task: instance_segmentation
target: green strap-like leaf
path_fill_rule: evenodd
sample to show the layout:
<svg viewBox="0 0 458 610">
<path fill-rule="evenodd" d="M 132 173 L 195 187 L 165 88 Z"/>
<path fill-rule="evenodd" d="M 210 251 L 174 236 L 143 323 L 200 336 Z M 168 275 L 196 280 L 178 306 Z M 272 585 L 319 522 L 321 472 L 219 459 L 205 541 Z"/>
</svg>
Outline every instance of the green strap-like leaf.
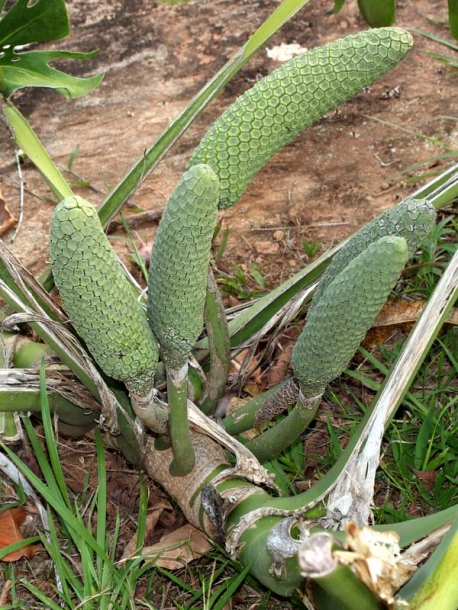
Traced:
<svg viewBox="0 0 458 610">
<path fill-rule="evenodd" d="M 58 201 L 73 195 L 72 190 L 58 168 L 26 119 L 18 109 L 9 101 L 2 102 L 0 99 L 0 107 L 3 111 L 18 147 L 22 149 L 42 174 Z M 53 286 L 48 282 L 47 288 L 49 289 Z"/>
</svg>

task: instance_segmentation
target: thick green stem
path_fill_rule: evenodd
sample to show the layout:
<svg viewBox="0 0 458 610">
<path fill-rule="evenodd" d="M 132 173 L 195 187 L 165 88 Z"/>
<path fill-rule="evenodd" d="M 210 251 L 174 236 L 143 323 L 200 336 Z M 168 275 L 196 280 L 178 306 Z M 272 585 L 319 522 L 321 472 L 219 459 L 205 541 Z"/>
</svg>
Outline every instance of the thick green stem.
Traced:
<svg viewBox="0 0 458 610">
<path fill-rule="evenodd" d="M 312 578 L 324 591 L 318 591 L 318 597 L 322 601 L 318 604 L 318 608 L 337 608 L 341 610 L 382 610 L 385 606 L 357 576 L 349 566 L 339 560 L 333 552 L 336 542 L 335 537 L 326 532 L 319 532 L 305 538 L 298 549 L 298 559 L 302 575 L 307 578 Z"/>
<path fill-rule="evenodd" d="M 189 522 L 205 531 L 212 537 L 215 533 L 215 520 L 209 515 L 202 502 L 202 490 L 211 485 L 222 499 L 222 524 L 227 536 L 226 543 L 245 566 L 249 565 L 251 574 L 279 595 L 291 596 L 303 583 L 296 554 L 299 544 L 298 518 L 312 515 L 309 511 L 305 516 L 303 509 L 310 497 L 310 492 L 287 498 L 273 498 L 263 489 L 241 478 L 244 474 L 230 469 L 224 450 L 213 440 L 201 434 L 193 434 L 193 443 L 198 457 L 195 468 L 187 477 L 178 478 L 170 475 L 170 463 L 173 458 L 172 450 L 159 451 L 155 449 L 153 438 L 146 439 L 143 467 L 179 504 Z M 456 517 L 457 506 L 440 513 L 400 524 L 380 527 L 399 532 L 402 547 L 422 538 L 429 532 Z M 335 533 L 336 540 L 340 540 L 344 533 Z M 238 528 L 240 536 L 235 539 L 233 535 Z M 315 509 L 313 516 L 318 515 Z"/>
<path fill-rule="evenodd" d="M 279 595 L 290 597 L 303 585 L 304 580 L 300 573 L 296 555 L 297 549 L 294 541 L 288 540 L 287 545 L 292 547 L 290 556 L 275 557 L 269 550 L 269 543 L 272 539 L 272 535 L 281 525 L 286 518 L 274 515 L 262 517 L 256 520 L 255 524 L 244 532 L 240 538 L 239 544 L 240 550 L 239 559 L 243 565 L 251 565 L 250 573 L 263 583 L 267 587 Z M 277 564 L 278 570 L 276 574 L 273 568 Z M 280 543 L 280 547 L 286 548 Z"/>
<path fill-rule="evenodd" d="M 278 455 L 285 449 L 291 445 L 306 429 L 314 418 L 319 405 L 322 393 L 317 396 L 308 399 L 301 395 L 292 411 L 281 421 L 255 438 L 251 441 L 247 443 L 247 447 L 257 458 L 262 463 L 269 460 Z"/>
<path fill-rule="evenodd" d="M 324 577 L 314 579 L 314 582 L 320 586 L 322 591 L 318 590 L 315 595 L 319 599 L 323 601 L 323 597 L 326 596 L 328 604 L 326 607 L 335 610 L 367 610 L 383 610 L 387 607 L 379 600 L 374 595 L 357 577 L 352 571 L 350 567 L 339 565 L 332 573 Z M 319 604 L 318 608 L 324 607 Z M 314 595 L 314 601 L 317 601 Z"/>
<path fill-rule="evenodd" d="M 221 295 L 212 272 L 210 269 L 208 276 L 204 317 L 206 330 L 209 342 L 210 368 L 207 378 L 206 391 L 207 395 L 200 407 L 203 412 L 208 415 L 213 414 L 216 410 L 219 400 L 224 393 L 226 386 L 230 363 L 230 340 L 227 320 Z"/>
<path fill-rule="evenodd" d="M 255 424 L 255 419 L 258 412 L 269 398 L 283 386 L 288 381 L 285 381 L 280 384 L 255 397 L 240 408 L 223 419 L 221 424 L 228 434 L 235 436 L 244 432 L 252 428 Z"/>
<path fill-rule="evenodd" d="M 195 452 L 192 443 L 187 413 L 187 372 L 188 366 L 187 364 L 179 370 L 167 369 L 167 385 L 168 401 L 170 409 L 169 419 L 171 440 L 174 458 L 170 466 L 170 473 L 172 476 L 181 477 L 190 473 L 195 465 Z"/>
</svg>

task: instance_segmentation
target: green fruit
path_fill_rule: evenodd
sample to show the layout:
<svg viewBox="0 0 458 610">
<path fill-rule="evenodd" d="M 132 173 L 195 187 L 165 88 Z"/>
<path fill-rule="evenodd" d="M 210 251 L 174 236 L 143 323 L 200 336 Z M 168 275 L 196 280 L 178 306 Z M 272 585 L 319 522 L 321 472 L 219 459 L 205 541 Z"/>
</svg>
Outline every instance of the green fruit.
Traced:
<svg viewBox="0 0 458 610">
<path fill-rule="evenodd" d="M 158 348 L 144 312 L 133 292 L 131 284 L 123 272 L 103 230 L 96 209 L 80 196 L 65 198 L 55 209 L 51 224 L 50 252 L 53 275 L 67 313 L 76 330 L 85 343 L 97 363 L 107 375 L 125 382 L 130 391 L 147 396 L 153 385 L 153 378 L 158 358 Z"/>
<path fill-rule="evenodd" d="M 315 306 L 309 311 L 305 328 L 295 345 L 291 360 L 294 373 L 303 394 L 306 398 L 320 395 L 328 383 L 342 373 L 355 352 L 396 283 L 403 268 L 409 257 L 408 245 L 403 237 L 387 236 L 370 245 L 347 265 L 328 286 Z"/>
<path fill-rule="evenodd" d="M 410 259 L 435 225 L 436 213 L 435 208 L 425 200 L 407 199 L 388 210 L 370 222 L 353 235 L 334 257 L 332 262 L 323 275 L 313 298 L 312 309 L 317 303 L 328 286 L 333 280 L 346 266 L 352 260 L 371 244 L 383 236 L 392 235 L 403 237 L 407 243 Z"/>
<path fill-rule="evenodd" d="M 334 107 L 354 96 L 358 91 L 372 83 L 402 60 L 412 46 L 412 35 L 398 28 L 382 28 L 361 32 L 312 50 L 293 59 L 259 82 L 235 101 L 213 125 L 189 160 L 188 167 L 201 163 L 210 164 L 220 180 L 219 208 L 229 208 L 238 201 L 252 178 L 280 148 L 292 141 L 299 133 Z"/>
<path fill-rule="evenodd" d="M 42 359 L 48 357 L 55 355 L 52 349 L 47 344 L 31 341 L 25 338 L 21 343 L 15 352 L 13 359 L 13 366 L 16 368 L 28 368 L 39 367 Z"/>
<path fill-rule="evenodd" d="M 167 366 L 173 369 L 180 369 L 187 361 L 193 346 L 203 327 L 203 317 L 211 243 L 216 222 L 218 194 L 218 180 L 211 168 L 204 165 L 195 165 L 183 175 L 165 207 L 157 233 L 150 264 L 147 311 L 151 327 L 159 343 L 161 356 Z"/>
</svg>

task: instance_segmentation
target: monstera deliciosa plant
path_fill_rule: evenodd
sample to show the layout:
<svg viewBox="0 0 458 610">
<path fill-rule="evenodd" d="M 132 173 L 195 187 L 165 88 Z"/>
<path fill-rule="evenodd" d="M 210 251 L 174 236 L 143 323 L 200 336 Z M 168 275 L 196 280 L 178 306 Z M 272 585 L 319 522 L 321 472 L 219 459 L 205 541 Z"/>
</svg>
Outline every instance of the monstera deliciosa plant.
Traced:
<svg viewBox="0 0 458 610">
<path fill-rule="evenodd" d="M 110 246 L 103 228 L 135 188 L 201 110 L 252 55 L 304 2 L 285 1 L 138 161 L 98 209 L 73 192 L 9 96 L 18 88 L 31 85 L 50 86 L 70 97 L 81 96 L 99 83 L 101 76 L 79 80 L 52 69 L 47 62 L 60 57 L 83 58 L 78 53 L 18 50 L 16 46 L 63 36 L 69 31 L 64 2 L 41 0 L 30 6 L 26 0 L 18 0 L 0 20 L 2 109 L 16 142 L 38 167 L 58 200 L 52 219 L 50 239 L 51 269 L 36 280 L 1 246 L 0 293 L 8 306 L 2 326 L 28 325 L 64 364 L 64 370 L 45 371 L 48 397 L 62 433 L 77 435 L 99 426 L 106 446 L 120 450 L 127 460 L 143 469 L 174 498 L 189 521 L 222 545 L 272 591 L 284 596 L 294 596 L 310 578 L 316 582 L 315 605 L 319 608 L 429 608 L 431 590 L 442 597 L 434 603 L 441 608 L 456 608 L 457 598 L 453 577 L 444 577 L 456 547 L 457 507 L 416 520 L 391 526 L 390 532 L 365 527 L 370 523 L 374 481 L 384 431 L 456 297 L 457 262 L 454 257 L 370 410 L 332 469 L 312 489 L 291 497 L 281 495 L 274 478 L 263 465 L 294 443 L 313 420 L 328 383 L 342 374 L 410 259 L 434 226 L 436 209 L 450 202 L 457 192 L 455 167 L 365 226 L 358 233 L 228 320 L 211 267 L 211 246 L 219 210 L 236 204 L 252 178 L 281 147 L 289 143 L 307 126 L 399 64 L 412 46 L 411 34 L 394 26 L 364 31 L 310 51 L 291 60 L 247 91 L 215 122 L 192 155 L 162 215 L 150 262 L 147 297 L 140 293 Z M 291 359 L 293 375 L 221 420 L 214 418 L 219 401 L 224 397 L 231 358 L 272 327 L 271 320 L 287 315 L 293 301 L 308 308 L 305 327 L 297 341 Z M 29 369 L 13 407 L 2 405 L 5 443 L 18 423 L 13 411 L 39 410 L 39 385 Z M 400 552 L 438 527 L 452 523 L 447 539 L 418 571 Z M 239 435 L 255 426 L 263 431 L 249 442 Z M 61 296 L 63 309 L 54 302 L 53 282 Z M 5 388 L 11 397 L 16 391 L 11 383 Z"/>
</svg>

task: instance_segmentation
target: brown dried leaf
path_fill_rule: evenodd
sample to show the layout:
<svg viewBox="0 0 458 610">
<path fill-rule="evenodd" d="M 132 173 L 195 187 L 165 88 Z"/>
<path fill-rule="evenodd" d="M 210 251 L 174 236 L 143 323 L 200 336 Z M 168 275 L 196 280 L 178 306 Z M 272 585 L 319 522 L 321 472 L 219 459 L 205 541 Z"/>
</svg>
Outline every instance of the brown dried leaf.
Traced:
<svg viewBox="0 0 458 610">
<path fill-rule="evenodd" d="M 145 539 L 149 538 L 154 530 L 163 512 L 170 509 L 171 507 L 170 503 L 166 501 L 158 501 L 148 513 L 146 520 L 145 535 Z M 127 544 L 124 550 L 121 562 L 132 558 L 136 554 L 137 537 L 136 533 Z"/>
<path fill-rule="evenodd" d="M 375 327 L 396 325 L 397 326 L 409 323 L 413 323 L 417 321 L 426 305 L 426 301 L 388 300 L 383 307 L 376 319 L 373 326 Z M 458 308 L 454 308 L 447 319 L 447 323 L 452 324 L 458 324 Z"/>
<path fill-rule="evenodd" d="M 141 554 L 147 562 L 152 562 L 156 565 L 171 570 L 176 570 L 181 569 L 193 560 L 197 559 L 212 548 L 209 538 L 200 530 L 189 524 L 187 524 L 171 533 L 166 535 L 157 543 L 151 546 L 143 548 Z"/>
<path fill-rule="evenodd" d="M 257 359 L 253 357 L 250 358 L 250 354 L 249 349 L 245 349 L 238 353 L 231 362 L 231 367 L 230 372 L 238 374 L 242 371 L 248 371 L 250 377 L 254 383 L 260 386 L 262 385 L 262 380 L 261 375 L 262 371 L 260 367 Z"/>
<path fill-rule="evenodd" d="M 428 491 L 434 491 L 435 482 L 438 472 L 435 470 L 416 470 L 413 466 L 409 464 L 408 466 L 411 471 L 423 482 Z"/>
<path fill-rule="evenodd" d="M 20 529 L 24 524 L 27 518 L 27 514 L 23 506 L 4 510 L 0 514 L 0 550 L 11 544 L 25 539 Z M 23 557 L 30 559 L 36 554 L 39 546 L 30 544 L 20 549 L 10 553 L 3 557 L 1 561 L 8 562 L 16 561 Z"/>
<path fill-rule="evenodd" d="M 261 389 L 259 385 L 255 383 L 251 382 L 247 382 L 244 386 L 244 390 L 250 397 L 254 397 L 259 395 L 261 393 Z"/>
<path fill-rule="evenodd" d="M 377 346 L 382 344 L 390 338 L 393 334 L 395 327 L 391 326 L 382 326 L 380 327 L 374 327 L 368 330 L 364 339 L 362 345 L 367 351 Z M 405 332 L 409 332 L 410 328 L 407 328 Z M 407 325 L 403 325 L 403 328 Z"/>
<path fill-rule="evenodd" d="M 386 341 L 391 335 L 396 328 L 406 333 L 410 332 L 413 325 L 418 319 L 426 305 L 426 301 L 389 300 L 385 304 L 374 322 L 373 326 L 366 335 L 363 344 L 367 350 Z M 449 324 L 458 325 L 458 308 L 453 308 L 446 322 Z"/>
<path fill-rule="evenodd" d="M 283 381 L 286 375 L 286 373 L 291 357 L 293 349 L 293 345 L 288 343 L 284 348 L 276 363 L 272 367 L 269 372 L 267 378 L 267 388 L 273 387 L 277 385 Z"/>
<path fill-rule="evenodd" d="M 17 221 L 12 214 L 9 209 L 2 195 L 0 190 L 0 235 L 2 235 L 11 228 L 17 223 Z"/>
</svg>

